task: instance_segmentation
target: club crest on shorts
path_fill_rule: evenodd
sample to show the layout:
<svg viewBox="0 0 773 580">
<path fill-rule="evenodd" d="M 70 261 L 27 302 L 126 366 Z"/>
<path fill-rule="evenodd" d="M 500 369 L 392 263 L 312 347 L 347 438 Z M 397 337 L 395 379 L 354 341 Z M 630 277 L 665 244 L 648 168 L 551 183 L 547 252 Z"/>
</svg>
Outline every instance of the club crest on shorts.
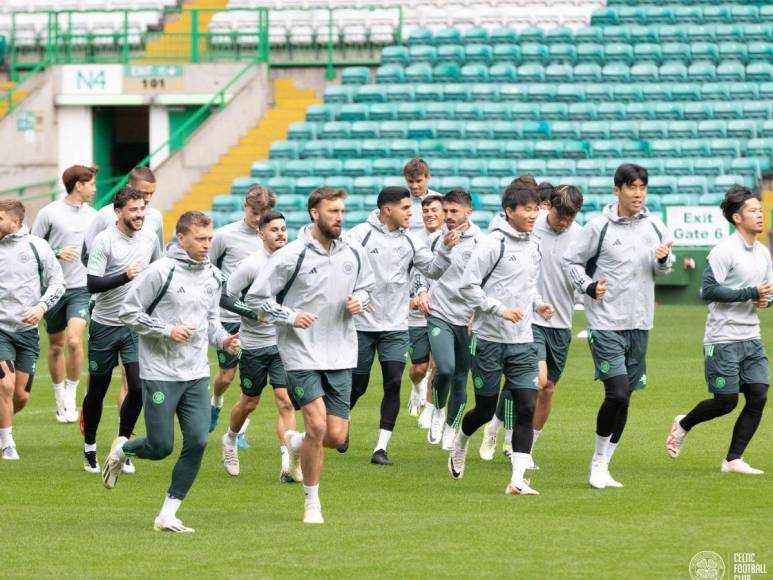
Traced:
<svg viewBox="0 0 773 580">
<path fill-rule="evenodd" d="M 152 396 L 152 400 L 154 404 L 161 404 L 165 401 L 165 397 L 164 393 L 160 391 L 156 391 Z"/>
<path fill-rule="evenodd" d="M 253 383 L 250 378 L 245 377 L 242 381 L 244 388 L 248 389 L 252 388 L 253 384 Z"/>
<path fill-rule="evenodd" d="M 719 389 L 723 389 L 726 385 L 726 379 L 723 377 L 717 377 L 715 380 L 715 386 Z"/>
<path fill-rule="evenodd" d="M 304 396 L 304 390 L 303 388 L 299 386 L 294 388 L 294 393 L 297 398 L 300 399 Z"/>
<path fill-rule="evenodd" d="M 608 361 L 601 361 L 599 365 L 599 370 L 603 373 L 607 373 L 610 369 L 610 365 Z"/>
</svg>

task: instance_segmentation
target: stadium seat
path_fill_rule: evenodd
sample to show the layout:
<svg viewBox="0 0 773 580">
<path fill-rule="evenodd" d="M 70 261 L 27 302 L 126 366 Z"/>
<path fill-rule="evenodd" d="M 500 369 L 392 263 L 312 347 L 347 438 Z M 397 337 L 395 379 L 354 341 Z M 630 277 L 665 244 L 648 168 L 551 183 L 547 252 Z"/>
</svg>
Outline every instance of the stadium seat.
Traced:
<svg viewBox="0 0 773 580">
<path fill-rule="evenodd" d="M 273 161 L 256 161 L 252 164 L 250 174 L 251 176 L 260 180 L 265 180 L 277 175 L 278 166 Z"/>
<path fill-rule="evenodd" d="M 414 83 L 432 82 L 433 76 L 433 72 L 432 65 L 428 62 L 416 62 L 405 68 L 405 82 Z M 429 47 L 421 47 L 425 49 Z"/>
<path fill-rule="evenodd" d="M 341 74 L 341 84 L 346 85 L 366 85 L 370 80 L 370 70 L 366 67 L 346 67 Z"/>
<path fill-rule="evenodd" d="M 432 72 L 432 76 L 436 82 L 451 83 L 458 82 L 461 78 L 461 69 L 458 63 L 451 62 L 445 62 L 435 66 Z"/>
<path fill-rule="evenodd" d="M 681 194 L 701 195 L 707 193 L 708 185 L 706 177 L 702 176 L 680 176 L 677 180 L 677 191 Z"/>
<path fill-rule="evenodd" d="M 373 167 L 371 161 L 366 159 L 348 159 L 343 162 L 341 173 L 345 176 L 350 177 L 356 177 L 370 175 L 373 171 Z"/>
</svg>

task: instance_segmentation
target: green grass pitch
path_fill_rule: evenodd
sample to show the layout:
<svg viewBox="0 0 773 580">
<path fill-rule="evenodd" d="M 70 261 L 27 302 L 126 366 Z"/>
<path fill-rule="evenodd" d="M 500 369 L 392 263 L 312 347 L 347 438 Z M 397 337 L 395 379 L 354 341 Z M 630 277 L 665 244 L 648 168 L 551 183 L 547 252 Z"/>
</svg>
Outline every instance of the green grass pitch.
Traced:
<svg viewBox="0 0 773 580">
<path fill-rule="evenodd" d="M 14 432 L 22 461 L 0 463 L 0 577 L 118 578 L 123 577 L 336 577 L 687 578 L 690 558 L 703 549 L 723 555 L 731 578 L 733 552 L 754 552 L 758 563 L 773 562 L 773 533 L 769 522 L 773 507 L 773 418 L 766 416 L 745 457 L 770 474 L 761 477 L 722 475 L 719 471 L 738 409 L 729 416 L 697 427 L 687 440 L 682 456 L 674 462 L 665 453 L 664 441 L 673 417 L 705 397 L 701 346 L 705 307 L 658 307 L 648 358 L 649 387 L 633 397 L 628 426 L 612 465 L 613 475 L 625 484 L 625 489 L 591 490 L 586 480 L 594 438 L 595 414 L 603 394 L 600 384 L 593 382 L 590 354 L 584 340 L 574 340 L 566 374 L 559 386 L 552 416 L 534 454 L 542 469 L 532 475 L 532 485 L 543 494 L 538 497 L 505 497 L 510 465 L 499 452 L 494 462 L 482 463 L 477 454 L 481 433 L 473 438 L 464 480 L 454 482 L 447 473 L 447 454 L 427 444 L 425 433 L 403 409 L 389 451 L 397 465 L 388 469 L 368 464 L 376 433 L 380 385 L 377 375 L 354 415 L 351 449 L 345 456 L 328 450 L 320 493 L 327 524 L 314 527 L 302 525 L 302 488 L 278 483 L 279 460 L 273 399 L 267 390 L 247 435 L 253 449 L 241 450 L 242 476 L 230 479 L 221 467 L 219 437 L 226 428 L 225 415 L 237 396 L 237 384 L 228 391 L 224 414 L 207 450 L 199 477 L 180 511 L 181 519 L 198 531 L 190 535 L 154 534 L 151 525 L 162 501 L 180 443 L 179 432 L 173 457 L 158 463 L 137 461 L 137 475 L 123 476 L 115 490 L 104 490 L 99 476 L 82 471 L 82 441 L 77 425 L 57 425 L 44 348 L 29 406 L 16 419 Z M 98 440 L 101 462 L 117 429 L 114 388 L 109 392 Z M 773 346 L 773 326 L 765 320 L 763 340 Z M 579 313 L 575 330 L 582 328 L 583 316 Z M 403 401 L 409 392 L 405 376 Z"/>
</svg>

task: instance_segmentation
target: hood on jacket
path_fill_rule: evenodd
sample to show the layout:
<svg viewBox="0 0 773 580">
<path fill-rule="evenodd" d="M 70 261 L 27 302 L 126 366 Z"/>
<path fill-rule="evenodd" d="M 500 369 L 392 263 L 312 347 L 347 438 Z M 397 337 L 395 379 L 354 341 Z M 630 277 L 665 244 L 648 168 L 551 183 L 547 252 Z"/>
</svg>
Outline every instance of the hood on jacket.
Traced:
<svg viewBox="0 0 773 580">
<path fill-rule="evenodd" d="M 370 212 L 366 222 L 372 227 L 385 235 L 394 237 L 402 235 L 405 230 L 404 228 L 398 228 L 393 231 L 389 231 L 388 226 L 380 221 L 380 209 L 375 209 Z"/>
<path fill-rule="evenodd" d="M 514 240 L 521 241 L 529 241 L 532 237 L 532 232 L 519 232 L 512 227 L 506 219 L 501 219 L 491 230 L 492 233 L 497 231 Z"/>
<path fill-rule="evenodd" d="M 207 256 L 203 261 L 196 261 L 178 244 L 171 244 L 167 249 L 166 256 L 187 267 L 193 269 L 201 269 L 208 266 L 211 262 Z"/>
<path fill-rule="evenodd" d="M 27 224 L 22 224 L 21 228 L 17 232 L 4 236 L 0 243 L 2 242 L 11 241 L 22 238 L 29 235 L 29 230 Z"/>
<path fill-rule="evenodd" d="M 650 217 L 651 213 L 647 207 L 643 206 L 640 212 L 630 217 L 623 217 L 618 215 L 618 202 L 614 202 L 607 205 L 603 210 L 603 215 L 613 222 L 623 224 Z"/>
</svg>

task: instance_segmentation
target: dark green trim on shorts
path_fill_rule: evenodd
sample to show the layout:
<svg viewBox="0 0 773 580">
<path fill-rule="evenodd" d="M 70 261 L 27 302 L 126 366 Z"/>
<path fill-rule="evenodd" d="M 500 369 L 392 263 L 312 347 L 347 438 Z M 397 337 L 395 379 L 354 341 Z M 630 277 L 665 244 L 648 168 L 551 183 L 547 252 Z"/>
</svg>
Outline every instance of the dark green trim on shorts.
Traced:
<svg viewBox="0 0 773 580">
<path fill-rule="evenodd" d="M 352 372 L 350 368 L 343 370 L 319 371 L 314 370 L 308 371 L 287 371 L 288 393 L 291 399 L 301 408 L 319 398 L 323 398 L 328 415 L 332 415 L 343 419 L 349 419 L 352 381 Z"/>
<path fill-rule="evenodd" d="M 39 336 L 37 327 L 29 330 L 21 332 L 11 332 L 0 330 L 0 360 L 5 361 L 13 361 L 16 368 L 23 373 L 34 374 L 36 370 L 36 363 L 40 353 Z"/>
<path fill-rule="evenodd" d="M 78 318 L 88 322 L 90 318 L 90 302 L 91 296 L 86 287 L 80 287 L 67 289 L 61 299 L 50 309 L 45 313 L 44 317 L 48 334 L 56 334 L 66 330 L 69 319 Z"/>
<path fill-rule="evenodd" d="M 105 325 L 92 320 L 89 325 L 88 348 L 88 367 L 90 375 L 101 376 L 111 374 L 114 368 L 118 365 L 119 357 L 123 365 L 138 362 L 138 339 L 136 334 L 124 326 L 115 326 Z"/>
</svg>

